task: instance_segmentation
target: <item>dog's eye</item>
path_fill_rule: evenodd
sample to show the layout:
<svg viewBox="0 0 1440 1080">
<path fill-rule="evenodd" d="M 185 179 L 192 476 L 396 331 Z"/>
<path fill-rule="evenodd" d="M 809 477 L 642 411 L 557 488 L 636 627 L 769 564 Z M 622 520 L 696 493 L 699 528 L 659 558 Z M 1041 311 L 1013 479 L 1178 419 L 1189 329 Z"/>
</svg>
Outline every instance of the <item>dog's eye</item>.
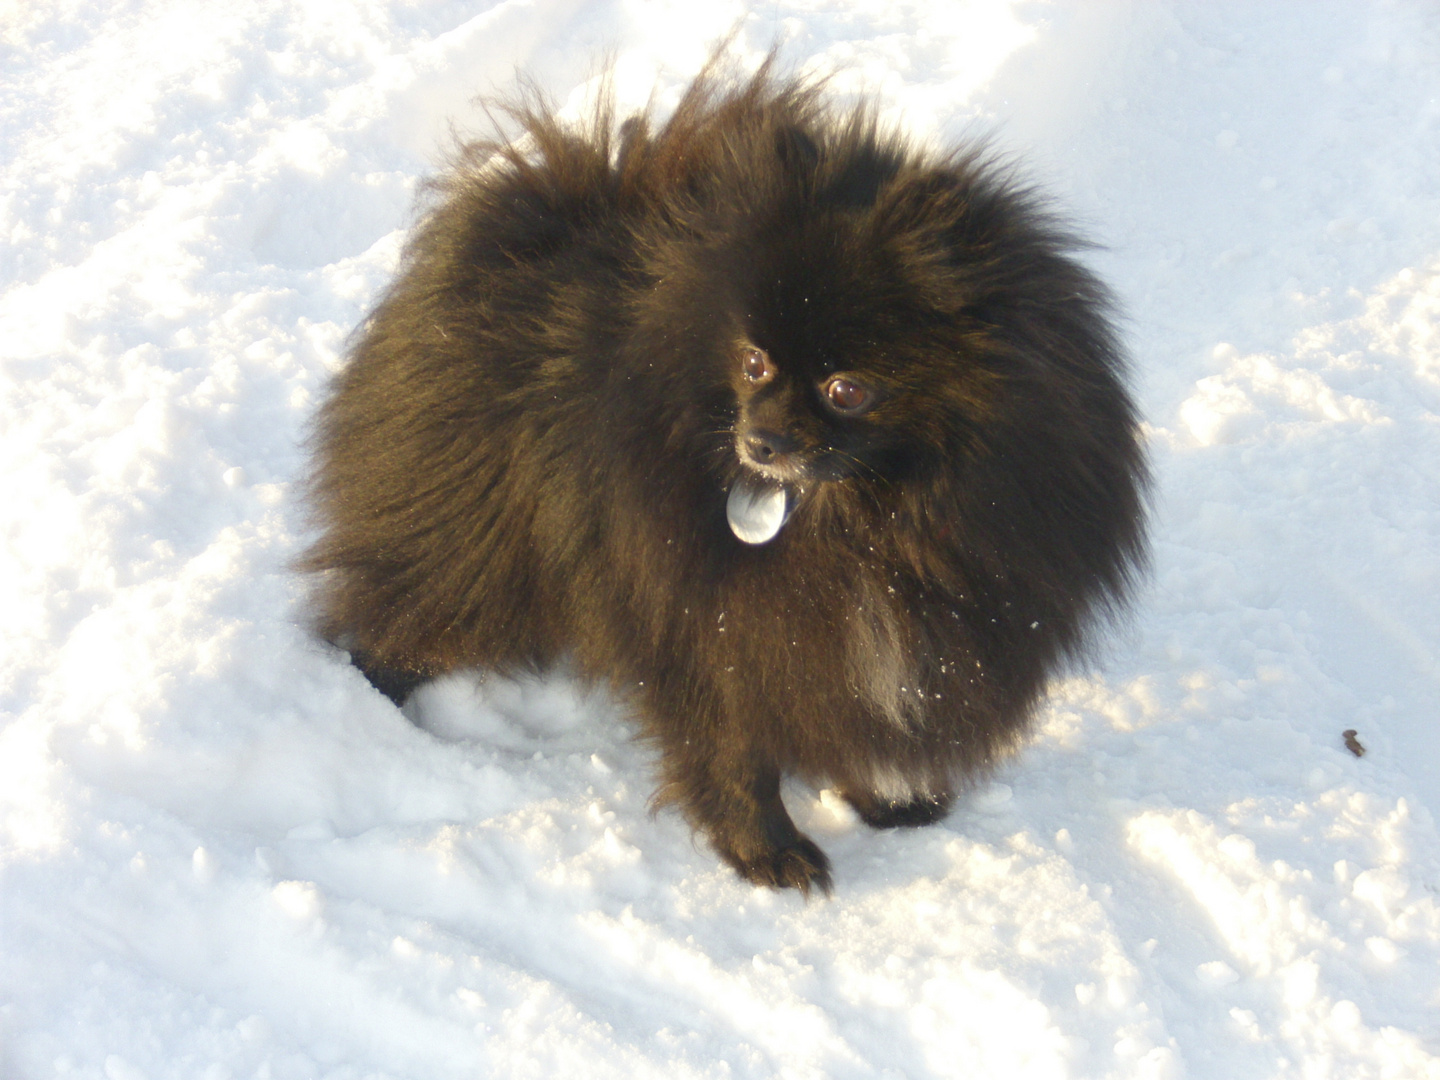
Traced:
<svg viewBox="0 0 1440 1080">
<path fill-rule="evenodd" d="M 758 383 L 767 381 L 774 376 L 776 368 L 766 352 L 758 348 L 751 347 L 744 350 L 741 355 L 741 364 L 744 375 L 749 381 Z"/>
<path fill-rule="evenodd" d="M 874 395 L 871 390 L 848 378 L 837 376 L 826 383 L 823 388 L 825 399 L 834 411 L 843 415 L 855 415 L 865 410 L 873 403 Z"/>
</svg>

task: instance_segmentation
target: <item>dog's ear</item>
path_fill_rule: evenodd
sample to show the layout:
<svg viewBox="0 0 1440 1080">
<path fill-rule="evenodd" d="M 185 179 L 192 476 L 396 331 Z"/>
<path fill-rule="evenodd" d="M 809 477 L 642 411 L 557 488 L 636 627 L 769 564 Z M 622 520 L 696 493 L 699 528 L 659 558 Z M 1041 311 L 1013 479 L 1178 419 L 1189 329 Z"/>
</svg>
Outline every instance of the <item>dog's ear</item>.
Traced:
<svg viewBox="0 0 1440 1080">
<path fill-rule="evenodd" d="M 812 170 L 818 162 L 820 155 L 819 146 L 809 134 L 796 125 L 788 124 L 778 127 L 775 133 L 776 152 L 783 166 L 792 171 L 801 172 Z"/>
<path fill-rule="evenodd" d="M 626 176 L 636 167 L 641 155 L 650 142 L 649 126 L 645 117 L 638 114 L 625 120 L 619 128 L 620 144 L 616 159 L 616 172 L 622 176 Z"/>
</svg>

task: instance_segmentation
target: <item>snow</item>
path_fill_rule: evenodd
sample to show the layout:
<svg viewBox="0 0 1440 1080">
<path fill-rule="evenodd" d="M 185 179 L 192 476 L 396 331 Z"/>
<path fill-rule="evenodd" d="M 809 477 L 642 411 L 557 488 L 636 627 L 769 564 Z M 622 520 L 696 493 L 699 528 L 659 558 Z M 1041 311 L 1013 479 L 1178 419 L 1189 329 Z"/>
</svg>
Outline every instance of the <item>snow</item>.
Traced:
<svg viewBox="0 0 1440 1080">
<path fill-rule="evenodd" d="M 1440 1078 L 1440 187 L 1440 22 L 1427 2 L 1049 4 L 942 0 L 690 4 L 657 0 L 234 0 L 223 7 L 176 0 L 55 1 L 0 13 L 0 523 L 0 1077 L 29 1078 L 865 1077 Z M 403 716 L 303 628 L 303 586 L 286 567 L 307 540 L 298 489 L 306 425 L 352 329 L 392 272 L 420 179 L 441 162 L 452 131 L 484 127 L 472 98 L 529 71 L 561 101 L 583 102 L 609 53 L 625 105 L 664 107 L 731 28 L 752 61 L 779 38 L 789 59 L 836 75 L 837 93 L 868 89 L 922 137 L 944 142 L 989 133 L 1103 246 L 1088 257 L 1121 296 L 1158 483 L 1151 585 L 1096 667 L 1056 682 L 1030 745 L 940 826 L 896 835 L 866 831 L 832 792 L 788 787 L 793 816 L 834 858 L 836 897 L 816 902 L 744 886 L 669 812 L 649 813 L 653 761 L 612 701 L 557 674 L 541 683 L 454 677 L 423 690 Z"/>
</svg>

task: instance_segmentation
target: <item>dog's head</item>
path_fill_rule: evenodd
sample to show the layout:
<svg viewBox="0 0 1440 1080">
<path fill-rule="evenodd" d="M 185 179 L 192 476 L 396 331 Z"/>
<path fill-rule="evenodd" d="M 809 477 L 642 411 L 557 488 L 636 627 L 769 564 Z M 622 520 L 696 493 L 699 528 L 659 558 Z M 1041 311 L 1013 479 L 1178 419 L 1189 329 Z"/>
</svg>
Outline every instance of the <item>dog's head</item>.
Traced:
<svg viewBox="0 0 1440 1080">
<path fill-rule="evenodd" d="M 981 424 L 998 388 L 986 327 L 969 302 L 974 293 L 955 270 L 959 257 L 944 229 L 911 219 L 900 221 L 883 198 L 873 205 L 791 218 L 791 225 L 761 230 L 761 238 L 745 246 L 748 287 L 739 299 L 734 334 L 721 357 L 734 398 L 733 454 L 743 473 L 760 482 L 783 485 L 798 497 L 827 483 L 892 486 L 952 458 L 967 434 Z"/>
<path fill-rule="evenodd" d="M 696 461 L 730 493 L 734 529 L 736 500 L 765 504 L 769 522 L 781 491 L 786 512 L 831 489 L 825 504 L 884 515 L 918 482 L 931 504 L 943 488 L 951 517 L 1006 498 L 1013 504 L 1080 503 L 1134 465 L 1133 412 L 1115 378 L 1122 365 L 1106 319 L 1108 304 L 1103 288 L 1067 254 L 1075 242 L 1053 223 L 1042 205 L 978 151 L 936 158 L 883 131 L 864 108 L 847 118 L 824 115 L 803 85 L 768 100 L 742 95 L 691 115 L 657 140 L 653 159 L 670 170 L 655 180 L 658 211 L 637 230 L 636 359 L 663 381 L 662 431 L 668 447 L 686 430 L 696 438 Z M 725 424 L 724 446 L 716 446 L 711 419 Z"/>
</svg>

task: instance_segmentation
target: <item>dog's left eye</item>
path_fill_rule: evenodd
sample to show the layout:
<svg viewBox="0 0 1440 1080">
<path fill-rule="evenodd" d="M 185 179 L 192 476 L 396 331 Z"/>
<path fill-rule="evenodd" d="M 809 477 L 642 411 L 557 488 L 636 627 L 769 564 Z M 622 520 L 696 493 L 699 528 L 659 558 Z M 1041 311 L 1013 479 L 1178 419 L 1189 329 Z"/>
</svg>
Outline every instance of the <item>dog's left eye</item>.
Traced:
<svg viewBox="0 0 1440 1080">
<path fill-rule="evenodd" d="M 870 389 L 848 378 L 837 376 L 828 381 L 823 388 L 824 398 L 834 411 L 843 415 L 856 415 L 867 409 L 874 402 L 874 394 Z"/>
</svg>

